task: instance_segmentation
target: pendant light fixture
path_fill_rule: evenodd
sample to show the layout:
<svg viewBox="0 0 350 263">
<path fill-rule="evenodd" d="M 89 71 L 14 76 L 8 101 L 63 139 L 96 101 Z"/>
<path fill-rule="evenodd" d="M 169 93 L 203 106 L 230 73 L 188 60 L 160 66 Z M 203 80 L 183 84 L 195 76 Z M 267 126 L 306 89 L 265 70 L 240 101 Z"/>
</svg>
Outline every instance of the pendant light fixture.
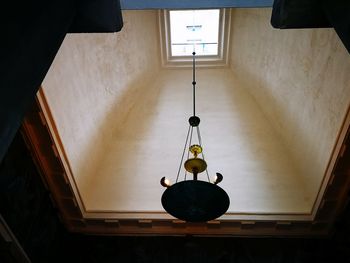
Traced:
<svg viewBox="0 0 350 263">
<path fill-rule="evenodd" d="M 162 205 L 167 212 L 178 219 L 190 222 L 206 222 L 218 218 L 226 212 L 229 206 L 230 202 L 229 198 L 226 192 L 216 184 L 221 182 L 223 177 L 220 173 L 216 173 L 215 179 L 211 181 L 204 156 L 199 126 L 200 122 L 200 118 L 196 114 L 196 85 L 195 62 L 195 52 L 193 52 L 193 79 L 192 83 L 193 89 L 193 115 L 189 119 L 189 126 L 179 168 L 176 179 L 175 184 L 171 184 L 169 179 L 163 177 L 160 181 L 161 185 L 166 187 L 161 199 Z M 183 164 L 185 171 L 184 176 L 184 180 L 180 181 L 179 177 L 181 170 Z M 206 176 L 205 180 L 199 180 L 198 176 L 205 171 Z M 187 178 L 187 172 L 193 175 L 192 179 Z M 186 151 L 187 149 L 187 160 L 183 163 Z M 198 143 L 192 144 L 196 139 Z M 198 136 L 193 136 L 193 132 Z M 194 155 L 190 159 L 190 154 Z"/>
</svg>

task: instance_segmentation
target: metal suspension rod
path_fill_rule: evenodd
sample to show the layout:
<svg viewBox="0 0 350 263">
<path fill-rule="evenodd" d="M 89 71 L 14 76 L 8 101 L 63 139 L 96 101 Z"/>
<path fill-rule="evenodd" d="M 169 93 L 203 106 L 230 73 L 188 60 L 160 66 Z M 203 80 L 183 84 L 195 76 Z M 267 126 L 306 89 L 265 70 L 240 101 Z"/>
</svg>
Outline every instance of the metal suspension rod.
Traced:
<svg viewBox="0 0 350 263">
<path fill-rule="evenodd" d="M 197 53 L 193 52 L 192 55 L 193 53 L 193 79 L 192 83 L 193 87 L 193 116 L 196 116 L 195 101 L 195 97 L 196 99 L 195 94 L 196 96 L 195 91 L 196 81 L 195 76 L 196 78 L 195 71 L 195 54 Z"/>
</svg>

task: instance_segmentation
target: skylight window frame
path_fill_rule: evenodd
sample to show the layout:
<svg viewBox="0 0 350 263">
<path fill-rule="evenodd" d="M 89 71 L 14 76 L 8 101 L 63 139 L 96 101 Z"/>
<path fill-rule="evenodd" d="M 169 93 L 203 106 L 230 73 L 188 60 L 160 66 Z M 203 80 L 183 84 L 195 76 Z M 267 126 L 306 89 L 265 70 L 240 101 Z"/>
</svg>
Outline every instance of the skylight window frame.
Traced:
<svg viewBox="0 0 350 263">
<path fill-rule="evenodd" d="M 196 55 L 196 61 L 197 67 L 227 67 L 229 63 L 228 56 L 229 58 L 229 50 L 231 11 L 230 9 L 219 9 L 220 13 L 219 14 L 218 53 L 217 55 Z M 162 66 L 166 68 L 179 67 L 192 67 L 192 56 L 173 56 L 171 50 L 171 41 L 170 18 L 170 11 L 176 11 L 179 9 L 171 9 L 167 10 L 159 10 L 159 24 L 160 38 L 161 56 L 161 60 Z M 193 8 L 188 10 L 194 10 Z"/>
</svg>

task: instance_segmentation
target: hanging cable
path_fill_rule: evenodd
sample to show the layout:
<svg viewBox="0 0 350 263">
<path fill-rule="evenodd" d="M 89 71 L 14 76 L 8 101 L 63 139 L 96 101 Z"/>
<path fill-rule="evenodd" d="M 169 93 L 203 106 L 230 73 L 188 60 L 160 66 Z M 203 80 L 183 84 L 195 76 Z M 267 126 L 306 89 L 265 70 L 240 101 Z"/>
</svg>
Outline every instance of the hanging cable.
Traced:
<svg viewBox="0 0 350 263">
<path fill-rule="evenodd" d="M 191 146 L 193 133 L 193 126 L 191 126 L 191 128 L 189 140 L 189 144 L 187 145 Z M 185 170 L 184 180 L 186 180 L 187 176 L 187 170 Z M 189 155 L 190 151 L 188 151 L 187 155 L 187 159 L 189 159 Z"/>
<path fill-rule="evenodd" d="M 178 171 L 176 179 L 176 184 L 178 181 L 178 179 L 180 172 L 183 161 L 184 155 L 185 153 L 188 140 L 191 128 L 191 124 L 188 129 L 188 130 L 185 143 L 182 155 L 181 160 Z"/>
<path fill-rule="evenodd" d="M 195 127 L 197 128 L 197 133 L 199 144 L 202 148 L 202 141 L 200 131 L 199 126 Z M 206 171 L 206 175 L 207 175 L 208 182 L 210 182 L 210 177 L 207 169 L 204 171 Z M 203 159 L 204 161 L 205 159 L 205 157 L 203 152 L 203 150 L 201 154 Z"/>
<path fill-rule="evenodd" d="M 200 126 L 195 127 L 197 128 L 197 134 L 200 147 L 201 145 L 202 147 L 202 141 L 200 132 L 199 127 Z"/>
<path fill-rule="evenodd" d="M 191 126 L 191 131 L 190 133 L 189 144 L 187 145 L 191 146 L 192 142 L 193 132 L 193 126 Z M 190 151 L 188 151 L 187 155 L 187 159 L 189 159 L 189 157 Z M 187 170 L 185 170 L 185 180 L 187 175 Z"/>
</svg>

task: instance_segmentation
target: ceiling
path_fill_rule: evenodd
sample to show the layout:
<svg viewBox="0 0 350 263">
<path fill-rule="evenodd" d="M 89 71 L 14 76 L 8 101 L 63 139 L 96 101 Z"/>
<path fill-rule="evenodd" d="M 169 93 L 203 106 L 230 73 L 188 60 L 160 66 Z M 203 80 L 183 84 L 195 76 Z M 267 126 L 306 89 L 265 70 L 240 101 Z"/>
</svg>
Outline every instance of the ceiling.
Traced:
<svg viewBox="0 0 350 263">
<path fill-rule="evenodd" d="M 206 157 L 210 173 L 222 172 L 225 178 L 221 185 L 230 194 L 231 204 L 227 214 L 220 218 L 220 222 L 239 220 L 249 223 L 249 220 L 312 221 L 317 212 L 347 131 L 348 121 L 346 121 L 350 95 L 350 63 L 342 58 L 348 54 L 337 36 L 331 29 L 319 29 L 279 31 L 271 28 L 269 24 L 271 9 L 234 9 L 232 13 L 230 44 L 230 67 L 218 69 L 198 69 L 198 112 L 202 119 L 201 128 Z M 173 220 L 161 209 L 160 198 L 163 190 L 158 181 L 164 175 L 175 181 L 181 150 L 184 142 L 188 118 L 191 113 L 191 69 L 163 69 L 160 65 L 158 11 L 123 11 L 124 27 L 119 34 L 72 34 L 67 36 L 38 94 L 38 100 L 55 145 L 56 153 L 63 165 L 65 177 L 73 191 L 76 204 L 85 219 L 101 219 L 112 223 L 122 219 L 137 219 L 142 225 L 149 224 L 149 220 Z"/>
</svg>

